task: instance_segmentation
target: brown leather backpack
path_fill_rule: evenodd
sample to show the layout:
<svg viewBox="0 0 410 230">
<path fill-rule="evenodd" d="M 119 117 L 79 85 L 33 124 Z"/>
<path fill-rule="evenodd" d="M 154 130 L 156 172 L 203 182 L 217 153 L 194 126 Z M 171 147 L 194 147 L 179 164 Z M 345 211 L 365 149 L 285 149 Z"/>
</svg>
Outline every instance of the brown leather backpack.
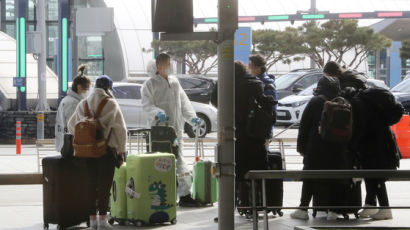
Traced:
<svg viewBox="0 0 410 230">
<path fill-rule="evenodd" d="M 104 137 L 104 131 L 99 123 L 98 118 L 107 102 L 108 102 L 109 98 L 107 97 L 101 101 L 93 118 L 92 116 L 91 116 L 87 100 L 85 100 L 84 107 L 85 114 L 85 118 L 79 121 L 75 126 L 74 141 L 73 139 L 74 155 L 75 157 L 90 158 L 99 158 L 107 153 L 107 144 L 110 138 L 112 130 L 110 131 L 107 141 Z"/>
</svg>

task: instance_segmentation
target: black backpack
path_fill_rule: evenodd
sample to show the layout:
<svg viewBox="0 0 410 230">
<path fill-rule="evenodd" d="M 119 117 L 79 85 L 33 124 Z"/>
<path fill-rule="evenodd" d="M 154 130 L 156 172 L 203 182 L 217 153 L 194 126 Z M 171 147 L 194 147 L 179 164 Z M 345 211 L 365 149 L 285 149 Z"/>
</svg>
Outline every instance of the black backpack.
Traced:
<svg viewBox="0 0 410 230">
<path fill-rule="evenodd" d="M 257 99 L 253 97 L 250 101 L 248 114 L 247 127 L 247 133 L 249 137 L 260 139 L 267 139 L 271 138 L 272 132 L 272 127 L 276 122 L 276 112 L 274 111 L 274 107 L 277 103 L 272 96 L 267 96 L 263 95 Z"/>
<path fill-rule="evenodd" d="M 351 104 L 345 99 L 341 97 L 337 97 L 330 101 L 329 101 L 323 96 L 322 98 L 326 101 L 323 108 L 320 123 L 319 129 L 319 133 L 322 139 L 328 142 L 339 144 L 346 144 L 351 140 L 352 136 L 353 121 L 352 110 Z"/>
</svg>

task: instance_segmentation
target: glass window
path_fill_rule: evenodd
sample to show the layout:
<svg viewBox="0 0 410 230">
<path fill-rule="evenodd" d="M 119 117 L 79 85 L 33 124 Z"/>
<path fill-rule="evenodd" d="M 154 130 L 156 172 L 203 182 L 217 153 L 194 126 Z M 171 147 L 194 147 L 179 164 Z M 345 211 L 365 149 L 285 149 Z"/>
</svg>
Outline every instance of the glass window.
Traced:
<svg viewBox="0 0 410 230">
<path fill-rule="evenodd" d="M 276 89 L 279 90 L 287 89 L 290 86 L 297 80 L 301 77 L 301 75 L 305 74 L 305 72 L 299 72 L 297 73 L 289 73 L 284 75 L 280 77 L 275 80 L 276 85 Z"/>
<path fill-rule="evenodd" d="M 78 52 L 79 52 L 79 57 L 84 59 L 86 58 L 90 58 L 94 59 L 103 58 L 102 53 L 103 48 L 102 47 L 102 38 L 99 36 L 89 36 L 87 37 L 79 37 L 78 41 L 81 48 Z"/>
<path fill-rule="evenodd" d="M 46 12 L 46 19 L 49 20 L 58 20 L 58 0 L 49 0 L 47 1 Z"/>
<path fill-rule="evenodd" d="M 15 24 L 6 24 L 6 33 L 10 36 L 14 38 L 16 37 Z"/>
<path fill-rule="evenodd" d="M 113 90 L 114 96 L 118 99 L 141 99 L 140 86 L 117 86 L 119 87 L 114 87 Z"/>
<path fill-rule="evenodd" d="M 306 96 L 313 95 L 313 92 L 316 87 L 317 87 L 317 83 L 315 83 L 313 84 L 300 92 L 298 95 L 302 96 Z"/>
<path fill-rule="evenodd" d="M 28 3 L 28 20 L 35 20 L 36 11 L 35 4 L 35 0 L 29 0 Z"/>
<path fill-rule="evenodd" d="M 409 92 L 410 94 L 410 79 L 406 79 L 408 80 L 405 80 L 401 82 L 395 86 L 390 90 L 393 92 Z"/>
<path fill-rule="evenodd" d="M 300 85 L 302 89 L 304 89 L 312 85 L 313 84 L 318 82 L 319 78 L 322 75 L 309 75 L 305 76 L 296 83 L 296 84 Z"/>
<path fill-rule="evenodd" d="M 104 63 L 104 60 L 91 60 L 81 59 L 79 60 L 80 64 L 87 64 L 88 67 L 87 72 L 90 77 L 95 77 L 99 76 L 103 74 Z"/>
<path fill-rule="evenodd" d="M 178 78 L 178 79 L 180 82 L 182 88 L 185 89 L 205 89 L 209 88 L 209 84 L 207 81 L 198 79 L 188 78 Z"/>
<path fill-rule="evenodd" d="M 55 40 L 58 36 L 58 25 L 47 25 L 47 35 L 46 35 L 48 40 L 47 41 L 47 55 L 50 57 L 54 56 L 55 52 Z"/>
<path fill-rule="evenodd" d="M 6 0 L 6 4 L 5 8 L 6 20 L 14 20 L 15 18 L 15 17 L 14 0 Z"/>
</svg>

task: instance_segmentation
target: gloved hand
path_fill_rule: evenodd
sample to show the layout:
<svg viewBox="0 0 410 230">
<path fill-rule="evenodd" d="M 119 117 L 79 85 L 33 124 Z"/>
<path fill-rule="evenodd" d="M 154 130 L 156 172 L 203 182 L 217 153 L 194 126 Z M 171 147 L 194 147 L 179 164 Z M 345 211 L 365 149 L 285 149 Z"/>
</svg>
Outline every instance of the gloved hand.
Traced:
<svg viewBox="0 0 410 230">
<path fill-rule="evenodd" d="M 200 117 L 196 117 L 192 119 L 191 122 L 193 125 L 197 125 L 198 126 L 203 122 L 202 119 L 198 118 Z"/>
<path fill-rule="evenodd" d="M 156 116 L 160 121 L 161 122 L 166 122 L 167 121 L 167 117 L 165 113 L 163 112 L 158 112 Z"/>
</svg>

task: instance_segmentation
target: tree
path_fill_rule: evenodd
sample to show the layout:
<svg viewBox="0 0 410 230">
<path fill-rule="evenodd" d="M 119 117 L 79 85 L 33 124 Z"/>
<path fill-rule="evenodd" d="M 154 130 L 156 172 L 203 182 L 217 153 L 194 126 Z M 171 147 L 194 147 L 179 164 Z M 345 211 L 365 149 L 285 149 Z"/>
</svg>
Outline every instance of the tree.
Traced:
<svg viewBox="0 0 410 230">
<path fill-rule="evenodd" d="M 400 49 L 400 55 L 401 59 L 406 60 L 406 59 L 410 59 L 410 39 L 408 40 L 406 40 L 402 42 L 402 47 Z"/>
<path fill-rule="evenodd" d="M 293 59 L 293 61 L 297 61 L 303 59 L 303 57 L 295 56 L 297 54 L 303 51 L 302 45 L 303 41 L 298 35 L 298 31 L 294 28 L 288 27 L 285 31 L 267 30 L 256 30 L 252 32 L 252 54 L 259 54 L 265 58 L 267 63 L 266 66 L 267 70 L 280 61 L 284 63 L 290 63 Z"/>
<path fill-rule="evenodd" d="M 157 41 L 152 41 L 152 47 L 156 50 L 170 54 L 173 58 L 180 62 L 184 62 L 188 68 L 188 73 L 193 74 L 201 74 L 205 75 L 212 69 L 217 65 L 217 59 L 210 60 L 210 58 L 215 57 L 217 53 L 217 44 L 212 41 Z"/>
<path fill-rule="evenodd" d="M 365 60 L 370 51 L 385 49 L 391 46 L 391 40 L 380 34 L 376 33 L 369 27 L 358 27 L 358 23 L 357 20 L 330 20 L 320 25 L 318 22 L 313 21 L 307 22 L 298 28 L 299 35 L 303 40 L 303 45 L 304 53 L 312 58 L 319 67 L 323 67 L 326 62 L 333 60 L 343 64 L 354 69 L 358 68 L 361 63 Z M 353 52 L 353 58 L 350 60 L 346 60 L 345 54 L 348 52 Z"/>
</svg>

